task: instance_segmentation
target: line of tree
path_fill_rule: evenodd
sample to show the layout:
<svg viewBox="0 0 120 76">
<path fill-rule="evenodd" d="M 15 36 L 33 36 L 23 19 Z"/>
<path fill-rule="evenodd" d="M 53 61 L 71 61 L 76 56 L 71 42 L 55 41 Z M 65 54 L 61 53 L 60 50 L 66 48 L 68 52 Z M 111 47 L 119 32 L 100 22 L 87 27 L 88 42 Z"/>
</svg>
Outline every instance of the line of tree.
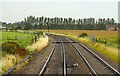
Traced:
<svg viewBox="0 0 120 76">
<path fill-rule="evenodd" d="M 100 18 L 97 20 L 94 18 L 87 18 L 81 19 L 65 18 L 61 18 L 57 17 L 51 18 L 42 16 L 42 17 L 29 16 L 27 17 L 23 20 L 23 21 L 15 23 L 12 24 L 12 28 L 15 29 L 20 29 L 20 28 L 25 30 L 34 29 L 47 29 L 49 25 L 50 30 L 51 29 L 60 29 L 69 30 L 67 29 L 76 30 L 104 30 L 106 29 L 106 25 L 114 25 L 112 26 L 116 25 L 114 18 Z"/>
<path fill-rule="evenodd" d="M 67 18 L 63 18 L 55 17 L 56 18 L 43 17 L 44 16 L 41 17 L 30 16 L 24 19 L 24 26 L 25 28 L 23 29 L 47 29 L 49 24 L 50 29 L 70 29 L 74 30 L 72 29 L 79 30 L 104 30 L 106 29 L 106 25 L 115 25 L 115 21 L 114 18 L 109 19 L 111 18 L 104 19 L 106 18 L 100 18 L 97 20 L 94 19 L 96 18 L 89 18 L 79 19 Z"/>
</svg>

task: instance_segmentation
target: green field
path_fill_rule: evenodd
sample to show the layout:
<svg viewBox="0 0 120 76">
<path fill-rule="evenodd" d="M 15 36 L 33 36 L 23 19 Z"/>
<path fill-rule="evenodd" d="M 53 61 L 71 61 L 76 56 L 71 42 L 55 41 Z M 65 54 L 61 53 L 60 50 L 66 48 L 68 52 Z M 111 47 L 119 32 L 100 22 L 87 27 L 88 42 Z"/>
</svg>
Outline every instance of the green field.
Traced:
<svg viewBox="0 0 120 76">
<path fill-rule="evenodd" d="M 8 41 L 12 41 L 17 42 L 20 46 L 25 47 L 31 44 L 31 41 L 34 35 L 22 33 L 20 32 L 2 32 L 2 40 L 0 40 L 0 42 L 4 43 L 4 42 Z"/>
</svg>

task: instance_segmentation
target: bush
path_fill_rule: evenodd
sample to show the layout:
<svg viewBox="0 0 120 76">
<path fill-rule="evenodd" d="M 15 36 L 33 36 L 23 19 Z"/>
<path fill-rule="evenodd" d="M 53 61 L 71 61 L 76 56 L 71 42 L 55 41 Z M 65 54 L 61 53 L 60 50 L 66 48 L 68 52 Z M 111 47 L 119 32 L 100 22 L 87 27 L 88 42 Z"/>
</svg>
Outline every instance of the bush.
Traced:
<svg viewBox="0 0 120 76">
<path fill-rule="evenodd" d="M 79 37 L 83 37 L 83 38 L 88 36 L 87 33 L 83 33 L 79 35 Z"/>
<path fill-rule="evenodd" d="M 2 43 L 2 50 L 3 52 L 7 52 L 9 54 L 13 54 L 14 56 L 15 53 L 20 55 L 21 56 L 25 56 L 27 54 L 25 49 L 19 46 L 19 44 L 15 42 L 13 42 L 7 41 L 9 42 Z"/>
<path fill-rule="evenodd" d="M 16 49 L 20 46 L 15 42 L 13 42 L 7 41 L 9 42 L 2 43 L 2 51 L 6 51 L 7 53 L 14 54 Z"/>
</svg>

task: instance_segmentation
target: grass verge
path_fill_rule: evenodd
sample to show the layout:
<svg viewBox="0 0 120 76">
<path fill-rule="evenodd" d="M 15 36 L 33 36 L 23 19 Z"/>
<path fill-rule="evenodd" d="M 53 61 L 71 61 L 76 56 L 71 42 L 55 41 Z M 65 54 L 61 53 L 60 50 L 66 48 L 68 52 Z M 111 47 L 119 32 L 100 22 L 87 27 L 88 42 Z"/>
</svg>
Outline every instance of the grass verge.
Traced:
<svg viewBox="0 0 120 76">
<path fill-rule="evenodd" d="M 29 50 L 29 52 L 35 51 L 34 50 L 39 52 L 48 45 L 49 41 L 49 40 L 48 36 L 44 36 L 46 37 L 41 37 L 40 40 L 39 38 L 37 42 L 31 45 L 26 47 L 27 50 Z"/>
</svg>

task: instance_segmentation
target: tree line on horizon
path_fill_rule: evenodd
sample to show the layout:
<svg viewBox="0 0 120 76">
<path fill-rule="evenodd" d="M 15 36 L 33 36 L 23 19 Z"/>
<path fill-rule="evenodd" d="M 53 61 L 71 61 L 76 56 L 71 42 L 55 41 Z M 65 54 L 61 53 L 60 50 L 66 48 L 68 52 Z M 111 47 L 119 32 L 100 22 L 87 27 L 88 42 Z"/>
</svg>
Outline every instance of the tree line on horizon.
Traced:
<svg viewBox="0 0 120 76">
<path fill-rule="evenodd" d="M 8 25 L 6 25 L 6 27 L 10 27 L 12 29 L 22 29 L 26 30 L 33 29 L 49 29 L 47 28 L 52 29 L 57 29 L 55 30 L 60 29 L 63 30 L 61 29 L 68 30 L 106 30 L 106 25 L 110 25 L 114 26 L 117 25 L 115 22 L 114 18 L 100 18 L 97 20 L 94 18 L 87 18 L 79 19 L 67 18 L 57 17 L 51 18 L 42 16 L 42 17 L 29 16 L 25 18 L 24 19 L 24 20 L 20 22 L 13 23 Z"/>
</svg>

